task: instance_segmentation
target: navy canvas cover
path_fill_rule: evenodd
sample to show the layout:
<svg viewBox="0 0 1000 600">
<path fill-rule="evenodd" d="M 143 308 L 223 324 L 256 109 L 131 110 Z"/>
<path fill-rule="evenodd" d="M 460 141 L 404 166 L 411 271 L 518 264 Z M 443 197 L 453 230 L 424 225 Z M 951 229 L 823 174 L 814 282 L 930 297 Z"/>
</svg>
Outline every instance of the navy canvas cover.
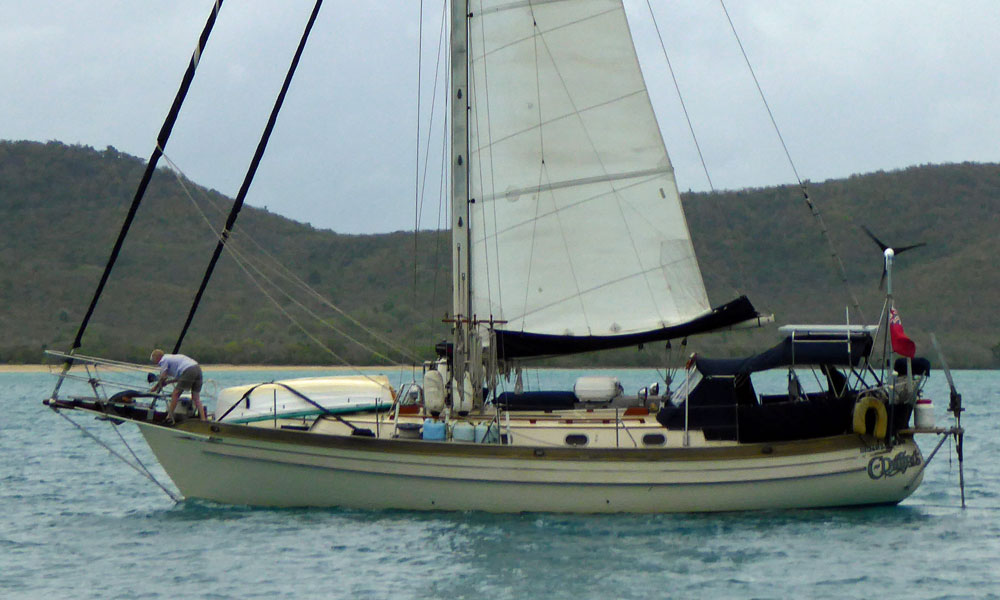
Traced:
<svg viewBox="0 0 1000 600">
<path fill-rule="evenodd" d="M 743 359 L 713 359 L 696 357 L 696 366 L 699 372 L 708 377 L 745 375 L 774 368 L 797 365 L 827 365 L 856 367 L 870 356 L 873 345 L 873 339 L 869 333 L 852 333 L 849 338 L 842 334 L 811 334 L 787 337 L 774 347 L 757 355 Z"/>
</svg>

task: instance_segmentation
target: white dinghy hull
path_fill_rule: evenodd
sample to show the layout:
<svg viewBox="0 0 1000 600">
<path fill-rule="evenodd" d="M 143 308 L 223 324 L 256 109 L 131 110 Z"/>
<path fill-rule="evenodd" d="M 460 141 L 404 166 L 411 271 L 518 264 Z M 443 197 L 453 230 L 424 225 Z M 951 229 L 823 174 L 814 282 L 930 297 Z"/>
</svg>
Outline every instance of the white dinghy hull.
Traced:
<svg viewBox="0 0 1000 600">
<path fill-rule="evenodd" d="M 160 463 L 185 497 L 239 505 L 286 507 L 345 507 L 371 509 L 442 510 L 509 512 L 616 513 L 699 512 L 894 504 L 909 496 L 922 480 L 923 458 L 912 438 L 888 448 L 853 434 L 808 441 L 657 450 L 554 448 L 539 448 L 333 436 L 190 421 L 175 428 L 137 423 Z"/>
</svg>

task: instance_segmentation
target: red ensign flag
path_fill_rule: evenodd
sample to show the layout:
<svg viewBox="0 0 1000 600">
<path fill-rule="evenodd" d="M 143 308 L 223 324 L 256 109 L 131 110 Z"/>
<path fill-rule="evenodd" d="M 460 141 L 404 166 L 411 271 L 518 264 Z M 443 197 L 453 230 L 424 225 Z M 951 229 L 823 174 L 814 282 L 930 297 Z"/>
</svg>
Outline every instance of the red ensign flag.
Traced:
<svg viewBox="0 0 1000 600">
<path fill-rule="evenodd" d="M 911 339 L 906 336 L 899 316 L 895 308 L 890 308 L 889 328 L 893 352 L 902 356 L 913 358 L 915 354 L 915 344 Z"/>
</svg>

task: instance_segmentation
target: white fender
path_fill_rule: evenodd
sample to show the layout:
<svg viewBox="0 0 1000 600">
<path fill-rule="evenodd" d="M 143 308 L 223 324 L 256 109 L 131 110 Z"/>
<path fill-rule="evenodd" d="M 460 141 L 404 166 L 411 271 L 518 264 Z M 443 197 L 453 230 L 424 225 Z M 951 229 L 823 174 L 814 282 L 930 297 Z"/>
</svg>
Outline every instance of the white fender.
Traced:
<svg viewBox="0 0 1000 600">
<path fill-rule="evenodd" d="M 429 370 L 424 373 L 423 381 L 424 399 L 424 405 L 425 411 L 431 414 L 436 415 L 440 414 L 445 408 L 445 385 L 443 376 L 438 370 Z"/>
</svg>

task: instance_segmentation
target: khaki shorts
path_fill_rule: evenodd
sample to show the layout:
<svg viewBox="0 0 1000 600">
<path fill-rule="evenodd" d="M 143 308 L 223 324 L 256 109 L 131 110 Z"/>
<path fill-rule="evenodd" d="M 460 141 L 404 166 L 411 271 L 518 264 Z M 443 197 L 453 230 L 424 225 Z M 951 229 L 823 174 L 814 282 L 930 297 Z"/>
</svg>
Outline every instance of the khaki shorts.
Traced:
<svg viewBox="0 0 1000 600">
<path fill-rule="evenodd" d="M 196 365 L 183 371 L 174 386 L 181 391 L 190 391 L 194 393 L 200 393 L 203 381 L 201 367 Z"/>
</svg>

